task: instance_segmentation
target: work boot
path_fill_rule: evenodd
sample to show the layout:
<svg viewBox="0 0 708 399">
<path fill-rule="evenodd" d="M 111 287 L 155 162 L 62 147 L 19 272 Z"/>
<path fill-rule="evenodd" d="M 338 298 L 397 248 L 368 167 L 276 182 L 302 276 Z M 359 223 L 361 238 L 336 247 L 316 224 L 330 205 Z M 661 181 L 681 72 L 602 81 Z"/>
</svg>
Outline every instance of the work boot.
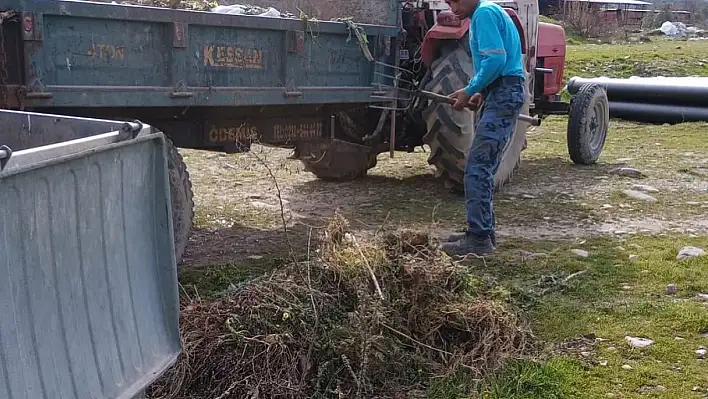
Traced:
<svg viewBox="0 0 708 399">
<path fill-rule="evenodd" d="M 456 233 L 449 236 L 448 237 L 445 241 L 446 242 L 452 242 L 459 241 L 465 238 L 467 234 L 466 228 L 462 233 Z M 490 236 L 491 243 L 495 250 L 497 248 L 497 244 L 496 239 L 495 232 L 492 232 Z"/>
<path fill-rule="evenodd" d="M 493 247 L 491 237 L 481 238 L 468 233 L 461 239 L 453 242 L 446 242 L 441 245 L 441 250 L 451 256 L 464 256 L 469 254 L 484 255 L 492 253 L 495 248 Z"/>
</svg>

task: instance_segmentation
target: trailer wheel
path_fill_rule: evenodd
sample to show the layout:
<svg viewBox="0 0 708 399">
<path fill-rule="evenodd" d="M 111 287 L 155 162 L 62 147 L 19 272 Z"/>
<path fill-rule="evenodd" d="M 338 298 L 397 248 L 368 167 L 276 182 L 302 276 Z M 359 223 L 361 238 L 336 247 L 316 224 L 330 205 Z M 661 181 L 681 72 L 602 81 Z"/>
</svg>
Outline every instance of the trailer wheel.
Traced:
<svg viewBox="0 0 708 399">
<path fill-rule="evenodd" d="M 181 264 L 184 253 L 189 240 L 193 223 L 194 211 L 193 195 L 192 186 L 187 168 L 182 157 L 179 153 L 176 146 L 168 139 L 166 139 L 168 151 L 168 165 L 171 193 L 175 254 L 177 264 Z"/>
<path fill-rule="evenodd" d="M 371 147 L 342 140 L 335 139 L 333 140 L 300 143 L 296 146 L 293 158 L 298 159 L 302 162 L 306 170 L 312 173 L 320 179 L 327 181 L 349 181 L 366 176 L 368 170 L 376 166 L 377 158 Z"/>
<path fill-rule="evenodd" d="M 462 111 L 454 111 L 450 105 L 432 102 L 422 113 L 427 126 L 427 132 L 422 141 L 430 147 L 431 154 L 427 162 L 436 168 L 436 177 L 443 178 L 446 185 L 456 191 L 464 191 L 464 174 L 468 154 L 475 132 L 476 114 L 466 109 Z M 474 69 L 466 35 L 462 39 L 455 41 L 446 41 L 441 50 L 441 55 L 431 66 L 432 72 L 430 81 L 425 84 L 424 90 L 447 95 L 467 85 L 474 73 Z M 499 168 L 495 176 L 495 188 L 499 189 L 512 178 L 514 172 L 520 165 L 521 153 L 526 145 L 526 125 L 518 124 L 515 132 L 504 150 Z"/>
<path fill-rule="evenodd" d="M 606 92 L 600 85 L 589 83 L 581 87 L 571 101 L 567 131 L 567 144 L 570 157 L 574 163 L 587 165 L 595 163 L 601 154 L 606 140 L 609 123 L 609 106 Z"/>
</svg>

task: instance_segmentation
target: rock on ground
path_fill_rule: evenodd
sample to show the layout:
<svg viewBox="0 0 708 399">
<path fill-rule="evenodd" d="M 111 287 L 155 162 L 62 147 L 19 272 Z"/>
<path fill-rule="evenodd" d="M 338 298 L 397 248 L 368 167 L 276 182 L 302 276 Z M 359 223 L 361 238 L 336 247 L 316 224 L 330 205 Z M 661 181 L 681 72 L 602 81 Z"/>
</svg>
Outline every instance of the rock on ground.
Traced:
<svg viewBox="0 0 708 399">
<path fill-rule="evenodd" d="M 572 249 L 571 252 L 572 253 L 577 256 L 584 258 L 586 258 L 590 255 L 589 254 L 587 251 L 580 249 Z"/>
<path fill-rule="evenodd" d="M 657 198 L 654 197 L 643 192 L 635 190 L 624 190 L 623 193 L 627 196 L 631 198 L 643 201 L 650 202 L 658 202 Z"/>
<path fill-rule="evenodd" d="M 652 186 L 640 184 L 636 184 L 632 186 L 634 190 L 635 190 L 652 193 L 658 193 L 659 191 L 658 189 Z"/>
<path fill-rule="evenodd" d="M 645 338 L 626 336 L 625 339 L 633 348 L 642 348 L 650 346 L 653 344 L 653 341 L 649 339 Z"/>
<path fill-rule="evenodd" d="M 621 176 L 639 178 L 644 177 L 644 174 L 640 171 L 636 169 L 627 167 L 621 167 L 619 168 L 614 169 L 609 173 L 611 174 Z"/>
<path fill-rule="evenodd" d="M 704 256 L 706 255 L 706 251 L 701 248 L 690 246 L 684 246 L 679 252 L 676 259 L 680 261 L 684 260 L 697 257 Z"/>
</svg>

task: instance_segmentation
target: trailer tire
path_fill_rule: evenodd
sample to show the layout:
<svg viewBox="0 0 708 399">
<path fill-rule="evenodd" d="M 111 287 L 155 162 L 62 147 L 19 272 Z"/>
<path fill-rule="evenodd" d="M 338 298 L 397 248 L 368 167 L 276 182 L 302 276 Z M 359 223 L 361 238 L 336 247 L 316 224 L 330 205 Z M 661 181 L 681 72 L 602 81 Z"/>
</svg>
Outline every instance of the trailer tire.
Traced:
<svg viewBox="0 0 708 399">
<path fill-rule="evenodd" d="M 603 150 L 609 124 L 609 106 L 606 92 L 599 84 L 587 83 L 580 87 L 577 93 L 571 100 L 567 130 L 567 144 L 570 157 L 573 163 L 587 165 L 595 163 Z"/>
<path fill-rule="evenodd" d="M 377 165 L 377 155 L 373 152 L 371 147 L 342 140 L 335 139 L 331 140 L 300 143 L 296 146 L 293 158 L 299 159 L 303 163 L 305 170 L 312 173 L 321 180 L 337 182 L 354 180 L 366 176 L 369 170 Z"/>
<path fill-rule="evenodd" d="M 175 258 L 178 265 L 182 263 L 185 250 L 189 240 L 193 223 L 194 213 L 193 191 L 188 170 L 186 165 L 176 146 L 168 139 L 166 139 L 168 151 L 168 171 L 170 182 L 174 239 Z"/>
<path fill-rule="evenodd" d="M 464 177 L 467 158 L 474 135 L 474 128 L 479 114 L 468 110 L 456 111 L 448 104 L 436 103 L 431 101 L 427 108 L 422 111 L 427 128 L 427 132 L 422 141 L 429 146 L 431 151 L 427 162 L 436 168 L 436 177 L 444 179 L 447 187 L 459 192 L 464 191 Z M 425 85 L 424 90 L 446 95 L 466 86 L 474 72 L 466 34 L 462 39 L 455 41 L 450 40 L 443 43 L 440 56 L 431 66 L 431 79 Z M 499 189 L 512 178 L 514 171 L 520 166 L 521 152 L 526 148 L 526 127 L 522 129 L 517 128 L 504 150 L 499 168 L 495 176 L 495 189 Z"/>
</svg>

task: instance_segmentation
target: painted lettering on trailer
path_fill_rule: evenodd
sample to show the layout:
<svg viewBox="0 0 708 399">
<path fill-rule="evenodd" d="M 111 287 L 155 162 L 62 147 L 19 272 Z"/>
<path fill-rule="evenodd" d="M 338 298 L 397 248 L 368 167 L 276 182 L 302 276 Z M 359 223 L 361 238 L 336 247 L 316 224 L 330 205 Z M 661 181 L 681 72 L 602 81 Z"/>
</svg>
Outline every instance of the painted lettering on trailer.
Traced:
<svg viewBox="0 0 708 399">
<path fill-rule="evenodd" d="M 124 59 L 125 55 L 125 51 L 124 47 L 119 47 L 119 46 L 97 43 L 92 43 L 88 50 L 88 55 L 93 58 L 97 58 L 109 60 L 120 60 Z"/>
<path fill-rule="evenodd" d="M 245 69 L 264 69 L 262 51 L 257 48 L 245 48 L 237 46 L 213 45 L 205 45 L 203 53 L 205 66 Z"/>
<path fill-rule="evenodd" d="M 322 136 L 323 132 L 323 123 L 319 122 L 315 122 L 313 123 L 287 124 L 277 124 L 273 125 L 273 135 L 275 140 L 279 142 L 299 140 L 318 138 Z"/>
<path fill-rule="evenodd" d="M 259 134 L 257 128 L 251 125 L 241 125 L 243 126 L 226 128 L 213 126 L 209 131 L 208 136 L 210 142 L 219 143 L 229 142 L 233 143 L 240 142 L 247 142 L 258 138 Z"/>
</svg>

